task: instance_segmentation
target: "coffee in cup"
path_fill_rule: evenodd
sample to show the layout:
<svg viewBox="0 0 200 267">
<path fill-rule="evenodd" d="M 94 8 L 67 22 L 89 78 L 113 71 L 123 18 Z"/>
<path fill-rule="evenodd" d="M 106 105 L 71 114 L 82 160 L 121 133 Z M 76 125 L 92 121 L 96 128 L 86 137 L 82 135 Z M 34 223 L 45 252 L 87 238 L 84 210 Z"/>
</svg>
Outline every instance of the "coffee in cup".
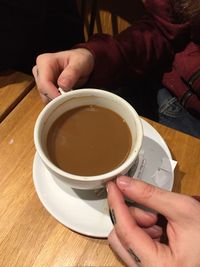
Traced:
<svg viewBox="0 0 200 267">
<path fill-rule="evenodd" d="M 84 176 L 94 176 L 106 173 L 112 171 L 123 163 L 129 155 L 132 144 L 131 132 L 127 124 L 121 116 L 109 109 L 95 105 L 87 105 L 83 106 L 77 107 L 66 112 L 56 119 L 50 128 L 47 137 L 47 145 L 48 155 L 51 161 L 59 168 L 66 172 L 77 175 Z"/>
<path fill-rule="evenodd" d="M 56 98 L 46 105 L 39 115 L 36 122 L 34 130 L 34 139 L 36 150 L 41 160 L 51 175 L 56 179 L 63 179 L 70 187 L 81 189 L 95 189 L 104 186 L 106 182 L 117 177 L 117 176 L 126 174 L 136 161 L 142 144 L 143 136 L 143 131 L 141 121 L 135 109 L 126 101 L 122 98 L 110 92 L 98 89 L 88 88 L 70 91 Z M 72 122 L 73 118 L 77 118 L 77 122 Z M 82 135 L 81 139 L 79 134 Z"/>
</svg>

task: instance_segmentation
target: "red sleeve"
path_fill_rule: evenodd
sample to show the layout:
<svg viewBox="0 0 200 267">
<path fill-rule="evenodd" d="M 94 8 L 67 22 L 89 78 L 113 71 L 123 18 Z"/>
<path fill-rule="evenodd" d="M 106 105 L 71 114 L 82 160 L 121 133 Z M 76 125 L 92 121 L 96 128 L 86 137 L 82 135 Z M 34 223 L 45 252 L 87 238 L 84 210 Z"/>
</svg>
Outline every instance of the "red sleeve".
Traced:
<svg viewBox="0 0 200 267">
<path fill-rule="evenodd" d="M 180 45 L 185 45 L 190 39 L 189 24 L 179 24 L 175 22 L 173 10 L 168 1 L 160 0 L 146 0 L 146 6 L 147 14 L 139 21 L 116 36 L 113 37 L 105 34 L 97 34 L 91 37 L 88 42 L 84 44 L 80 44 L 75 47 L 81 47 L 89 49 L 93 54 L 95 58 L 95 68 L 88 85 L 94 86 L 111 88 L 123 85 L 126 80 L 135 77 L 135 76 L 140 77 L 165 70 L 172 61 L 175 51 L 179 49 Z"/>
</svg>

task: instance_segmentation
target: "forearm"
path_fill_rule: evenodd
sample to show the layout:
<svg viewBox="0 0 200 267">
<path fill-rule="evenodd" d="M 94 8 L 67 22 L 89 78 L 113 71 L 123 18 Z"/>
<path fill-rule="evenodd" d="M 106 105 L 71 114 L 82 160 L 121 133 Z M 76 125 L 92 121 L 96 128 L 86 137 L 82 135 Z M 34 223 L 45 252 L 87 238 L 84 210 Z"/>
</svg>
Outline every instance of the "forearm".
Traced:
<svg viewBox="0 0 200 267">
<path fill-rule="evenodd" d="M 88 49 L 93 53 L 95 61 L 95 68 L 90 80 L 90 85 L 98 85 L 103 87 L 107 86 L 112 87 L 121 85 L 130 77 L 152 75 L 152 73 L 158 76 L 158 72 L 162 72 L 167 69 L 172 61 L 175 52 L 183 46 L 189 41 L 189 27 L 185 24 L 176 24 L 168 18 L 163 18 L 157 14 L 153 15 L 149 13 L 149 14 L 133 25 L 114 37 L 107 35 L 98 34 L 93 36 L 87 43 L 78 45 L 78 47 L 83 47 Z"/>
</svg>

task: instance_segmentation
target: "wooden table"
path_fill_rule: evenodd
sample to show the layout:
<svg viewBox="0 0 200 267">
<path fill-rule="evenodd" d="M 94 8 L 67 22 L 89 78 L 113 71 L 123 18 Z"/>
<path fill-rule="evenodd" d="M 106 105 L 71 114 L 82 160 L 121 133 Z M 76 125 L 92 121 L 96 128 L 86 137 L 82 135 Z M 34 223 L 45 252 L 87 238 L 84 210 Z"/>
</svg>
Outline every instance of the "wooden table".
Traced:
<svg viewBox="0 0 200 267">
<path fill-rule="evenodd" d="M 21 267 L 42 267 L 76 267 L 120 267 L 124 266 L 113 253 L 108 245 L 107 240 L 87 237 L 74 232 L 64 226 L 54 219 L 45 209 L 39 200 L 34 188 L 32 177 L 32 167 L 35 150 L 33 139 L 33 130 L 36 119 L 43 106 L 36 89 L 32 89 L 24 98 L 3 121 L 0 126 L 0 204 L 0 267 L 12 267 L 16 266 Z M 200 195 L 200 166 L 199 162 L 200 156 L 200 140 L 173 130 L 151 121 L 149 121 L 160 133 L 163 137 L 171 150 L 174 159 L 178 161 L 178 166 L 175 172 L 175 178 L 174 191 L 185 193 L 191 195 Z"/>
<path fill-rule="evenodd" d="M 32 76 L 16 71 L 8 70 L 10 71 L 1 72 L 0 75 L 0 123 L 12 110 L 23 98 L 33 87 L 35 82 Z"/>
</svg>

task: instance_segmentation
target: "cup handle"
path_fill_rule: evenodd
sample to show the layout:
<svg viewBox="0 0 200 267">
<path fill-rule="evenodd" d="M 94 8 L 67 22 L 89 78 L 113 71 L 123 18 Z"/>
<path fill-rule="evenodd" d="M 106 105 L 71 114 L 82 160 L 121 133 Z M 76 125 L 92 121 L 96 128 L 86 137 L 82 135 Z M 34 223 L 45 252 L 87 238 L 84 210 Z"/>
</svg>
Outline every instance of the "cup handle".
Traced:
<svg viewBox="0 0 200 267">
<path fill-rule="evenodd" d="M 63 89 L 59 87 L 58 90 L 61 94 L 62 95 L 66 93 Z"/>
</svg>

